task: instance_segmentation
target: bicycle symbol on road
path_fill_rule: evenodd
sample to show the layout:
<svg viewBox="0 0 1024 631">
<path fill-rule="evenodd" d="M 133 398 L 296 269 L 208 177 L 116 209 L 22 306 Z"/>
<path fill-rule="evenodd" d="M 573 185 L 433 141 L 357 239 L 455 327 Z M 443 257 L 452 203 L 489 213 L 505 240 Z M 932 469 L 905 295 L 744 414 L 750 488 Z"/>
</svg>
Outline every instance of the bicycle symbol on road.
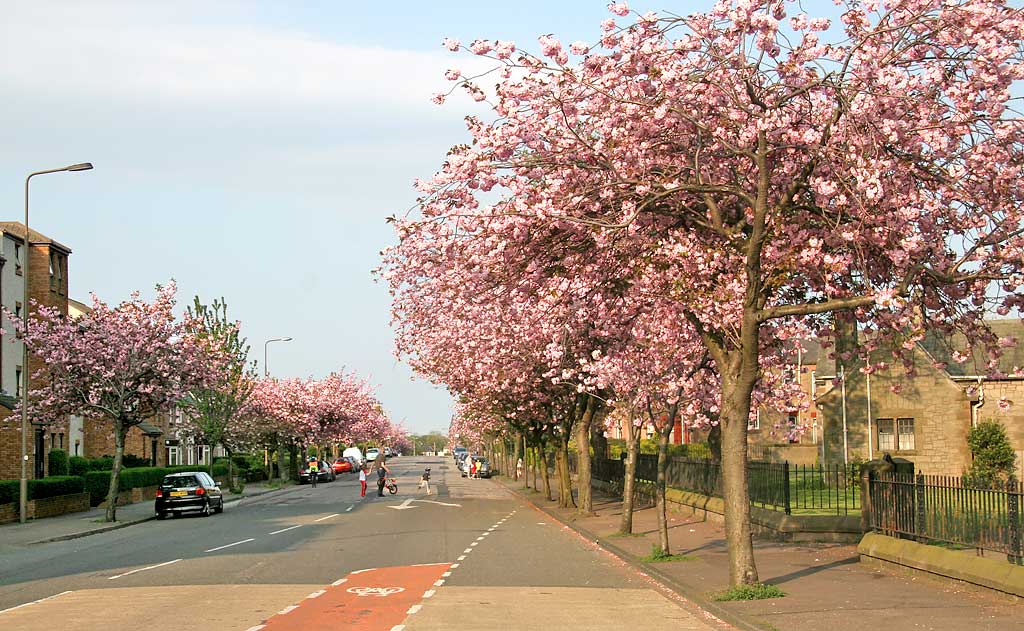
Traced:
<svg viewBox="0 0 1024 631">
<path fill-rule="evenodd" d="M 380 587 L 358 586 L 354 586 L 347 589 L 347 592 L 355 594 L 361 597 L 370 596 L 384 597 L 405 591 L 403 587 Z"/>
</svg>

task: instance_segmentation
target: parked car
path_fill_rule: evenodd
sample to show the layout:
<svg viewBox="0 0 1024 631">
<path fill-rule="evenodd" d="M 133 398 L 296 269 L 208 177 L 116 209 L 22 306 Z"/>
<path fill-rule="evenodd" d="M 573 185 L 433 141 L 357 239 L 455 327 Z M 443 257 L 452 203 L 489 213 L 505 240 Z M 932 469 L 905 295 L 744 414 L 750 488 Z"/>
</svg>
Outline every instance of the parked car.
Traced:
<svg viewBox="0 0 1024 631">
<path fill-rule="evenodd" d="M 158 519 L 164 519 L 169 514 L 177 516 L 184 512 L 197 511 L 204 516 L 208 516 L 211 512 L 220 513 L 224 511 L 224 499 L 221 489 L 211 476 L 204 471 L 174 473 L 164 476 L 156 492 L 155 511 Z"/>
<path fill-rule="evenodd" d="M 490 463 L 488 459 L 484 457 L 474 457 L 475 462 L 476 461 L 478 470 L 477 475 L 482 478 L 491 478 L 491 467 Z"/>
<path fill-rule="evenodd" d="M 329 482 L 336 480 L 336 474 L 332 466 L 323 460 L 318 460 L 317 482 Z M 303 463 L 299 471 L 300 484 L 304 484 L 309 482 L 309 476 L 308 463 Z"/>
<path fill-rule="evenodd" d="M 349 447 L 344 450 L 342 454 L 342 458 L 351 458 L 357 463 L 357 467 L 365 461 L 364 456 L 361 450 L 357 447 Z"/>
<path fill-rule="evenodd" d="M 457 464 L 460 462 L 461 458 L 465 456 L 469 451 L 464 447 L 456 446 L 453 451 L 454 460 Z"/>
<path fill-rule="evenodd" d="M 366 451 L 366 462 L 372 462 L 376 460 L 380 454 L 380 450 L 377 448 L 371 448 Z"/>
<path fill-rule="evenodd" d="M 337 474 L 348 472 L 357 472 L 361 464 L 352 457 L 343 457 L 338 459 L 331 465 L 336 475 Z"/>
</svg>

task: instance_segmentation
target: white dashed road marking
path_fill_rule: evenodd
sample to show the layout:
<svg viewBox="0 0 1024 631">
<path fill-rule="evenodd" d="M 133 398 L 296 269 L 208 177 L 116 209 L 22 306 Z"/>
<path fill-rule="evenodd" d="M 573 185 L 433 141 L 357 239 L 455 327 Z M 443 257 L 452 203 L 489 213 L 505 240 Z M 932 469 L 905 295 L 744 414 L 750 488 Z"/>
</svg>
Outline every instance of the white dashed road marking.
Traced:
<svg viewBox="0 0 1024 631">
<path fill-rule="evenodd" d="M 281 529 L 268 533 L 268 534 L 272 535 L 281 533 L 301 527 L 301 523 L 300 525 L 296 525 L 289 527 Z"/>
<path fill-rule="evenodd" d="M 114 576 L 108 578 L 108 580 L 112 580 L 147 570 L 153 569 L 172 564 L 183 560 L 179 558 L 174 560 L 154 565 L 133 570 Z"/>
<path fill-rule="evenodd" d="M 314 520 L 314 522 L 319 522 L 338 516 L 338 514 L 331 514 Z M 348 510 L 351 510 L 351 506 L 350 509 Z"/>
<path fill-rule="evenodd" d="M 220 550 L 242 544 L 250 542 L 256 540 L 253 538 L 249 538 L 244 540 L 206 550 L 204 552 L 208 553 Z"/>
</svg>

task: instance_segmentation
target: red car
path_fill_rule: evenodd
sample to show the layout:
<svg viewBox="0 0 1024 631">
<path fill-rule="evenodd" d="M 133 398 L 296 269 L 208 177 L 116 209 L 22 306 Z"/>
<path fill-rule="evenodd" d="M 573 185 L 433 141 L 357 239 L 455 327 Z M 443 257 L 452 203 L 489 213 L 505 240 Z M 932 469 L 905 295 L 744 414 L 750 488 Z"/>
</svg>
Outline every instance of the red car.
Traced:
<svg viewBox="0 0 1024 631">
<path fill-rule="evenodd" d="M 339 458 L 333 463 L 332 467 L 336 473 L 352 472 L 356 470 L 355 466 L 352 460 L 347 458 Z"/>
</svg>

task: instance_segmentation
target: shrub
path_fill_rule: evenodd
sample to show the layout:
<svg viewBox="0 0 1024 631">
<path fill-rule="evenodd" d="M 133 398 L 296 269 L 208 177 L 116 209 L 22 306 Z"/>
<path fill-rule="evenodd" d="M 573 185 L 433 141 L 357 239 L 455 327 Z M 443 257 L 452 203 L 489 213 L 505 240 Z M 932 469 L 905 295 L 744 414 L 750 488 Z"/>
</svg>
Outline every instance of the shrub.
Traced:
<svg viewBox="0 0 1024 631">
<path fill-rule="evenodd" d="M 149 458 L 136 456 L 131 454 L 124 454 L 122 461 L 123 467 L 127 468 L 152 467 L 152 460 Z M 111 467 L 112 469 L 112 462 Z"/>
<path fill-rule="evenodd" d="M 59 449 L 51 449 L 48 455 L 49 473 L 50 476 L 67 476 L 69 473 L 69 465 L 67 453 L 63 450 Z"/>
<path fill-rule="evenodd" d="M 81 493 L 85 490 L 85 482 L 84 478 L 77 476 L 52 476 L 44 478 L 28 481 L 28 498 L 31 500 Z"/>
<path fill-rule="evenodd" d="M 155 467 L 123 468 L 119 480 L 119 491 L 123 491 L 158 485 L 166 474 L 188 471 L 208 471 L 208 467 L 204 465 L 179 465 L 170 467 Z M 85 477 L 85 486 L 91 496 L 92 505 L 97 505 L 105 500 L 109 490 L 111 470 L 88 472 Z M 227 463 L 218 463 L 213 466 L 213 477 L 222 477 L 227 475 Z"/>
<path fill-rule="evenodd" d="M 990 486 L 997 482 L 1006 480 L 1014 471 L 1016 456 L 1003 425 L 993 420 L 987 420 L 979 423 L 968 432 L 967 441 L 973 457 L 973 462 L 965 477 L 969 478 L 971 483 L 985 487 Z"/>
<path fill-rule="evenodd" d="M 18 502 L 20 489 L 20 480 L 0 480 L 0 504 L 5 504 Z"/>
<path fill-rule="evenodd" d="M 713 600 L 720 601 L 755 600 L 777 598 L 785 597 L 785 593 L 775 585 L 761 583 L 754 585 L 741 585 L 713 595 Z"/>
<path fill-rule="evenodd" d="M 90 461 L 88 458 L 77 456 L 73 456 L 68 459 L 69 468 L 68 475 L 84 477 L 89 470 Z"/>
</svg>

